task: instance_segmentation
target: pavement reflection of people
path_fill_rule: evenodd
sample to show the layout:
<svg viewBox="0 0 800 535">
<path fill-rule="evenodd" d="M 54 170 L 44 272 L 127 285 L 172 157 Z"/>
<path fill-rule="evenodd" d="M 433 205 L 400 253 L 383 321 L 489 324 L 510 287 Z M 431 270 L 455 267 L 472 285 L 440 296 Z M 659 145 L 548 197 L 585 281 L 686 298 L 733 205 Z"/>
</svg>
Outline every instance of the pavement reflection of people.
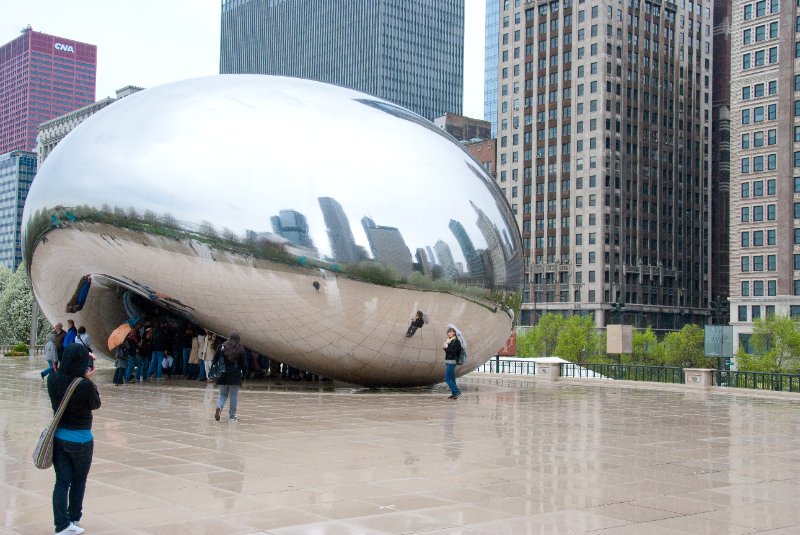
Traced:
<svg viewBox="0 0 800 535">
<path fill-rule="evenodd" d="M 457 438 L 455 431 L 455 426 L 457 414 L 457 405 L 451 405 L 444 420 L 444 437 L 445 455 L 449 458 L 456 460 L 460 458 L 463 452 L 464 446 L 463 441 Z"/>
</svg>

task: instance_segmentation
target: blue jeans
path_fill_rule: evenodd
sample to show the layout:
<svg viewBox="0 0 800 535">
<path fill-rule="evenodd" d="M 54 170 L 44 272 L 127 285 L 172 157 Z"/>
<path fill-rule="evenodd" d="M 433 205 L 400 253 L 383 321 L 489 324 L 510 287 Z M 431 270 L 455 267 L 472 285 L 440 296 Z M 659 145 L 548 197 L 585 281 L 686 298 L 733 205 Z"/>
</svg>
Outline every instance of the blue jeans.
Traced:
<svg viewBox="0 0 800 535">
<path fill-rule="evenodd" d="M 92 460 L 93 450 L 93 440 L 85 443 L 69 442 L 54 437 L 53 452 L 53 465 L 56 475 L 56 480 L 52 496 L 52 501 L 55 529 L 56 533 L 68 527 L 70 523 L 80 521 L 82 514 L 82 504 L 84 496 L 86 483 Z"/>
<path fill-rule="evenodd" d="M 461 392 L 458 387 L 456 383 L 455 376 L 455 372 L 456 364 L 451 364 L 447 363 L 445 371 L 445 382 L 449 387 L 453 396 L 460 396 Z"/>
<path fill-rule="evenodd" d="M 164 352 L 153 350 L 152 353 L 150 365 L 148 372 L 149 377 L 155 376 L 159 380 L 162 376 L 162 367 L 161 363 L 164 356 Z"/>
<path fill-rule="evenodd" d="M 143 355 L 140 353 L 136 353 L 136 376 L 137 380 L 147 379 L 148 376 L 149 356 Z"/>
<path fill-rule="evenodd" d="M 134 369 L 136 365 L 138 358 L 133 355 L 129 355 L 125 372 L 124 377 L 124 381 L 127 383 L 134 374 Z"/>
<path fill-rule="evenodd" d="M 43 378 L 50 374 L 50 373 L 54 371 L 53 361 L 48 361 L 48 368 L 45 369 L 40 372 L 40 374 Z"/>
<path fill-rule="evenodd" d="M 201 359 L 198 363 L 198 380 L 207 380 L 205 363 L 206 361 L 202 360 Z"/>
<path fill-rule="evenodd" d="M 191 348 L 183 348 L 182 353 L 182 373 L 185 377 L 189 377 L 189 367 L 188 363 L 191 352 Z"/>
<path fill-rule="evenodd" d="M 227 398 L 230 397 L 229 418 L 232 419 L 235 417 L 237 408 L 238 400 L 239 385 L 219 385 L 219 395 L 216 407 L 223 410 Z"/>
</svg>

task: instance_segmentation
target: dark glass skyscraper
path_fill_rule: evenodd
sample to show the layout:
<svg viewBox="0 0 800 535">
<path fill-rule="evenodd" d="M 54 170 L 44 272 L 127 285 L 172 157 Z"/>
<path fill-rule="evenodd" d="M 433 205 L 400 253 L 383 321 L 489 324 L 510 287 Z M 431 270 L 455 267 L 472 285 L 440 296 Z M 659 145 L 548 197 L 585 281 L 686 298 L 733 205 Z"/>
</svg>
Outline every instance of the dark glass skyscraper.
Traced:
<svg viewBox="0 0 800 535">
<path fill-rule="evenodd" d="M 0 156 L 0 264 L 10 269 L 16 269 L 22 260 L 21 245 L 21 224 L 24 204 L 29 189 L 37 170 L 36 153 L 24 151 L 13 151 Z"/>
<path fill-rule="evenodd" d="M 300 77 L 352 88 L 387 100 L 407 108 L 430 120 L 449 112 L 461 115 L 463 94 L 464 0 L 316 0 L 224 0 L 222 8 L 220 73 L 250 73 Z"/>
</svg>

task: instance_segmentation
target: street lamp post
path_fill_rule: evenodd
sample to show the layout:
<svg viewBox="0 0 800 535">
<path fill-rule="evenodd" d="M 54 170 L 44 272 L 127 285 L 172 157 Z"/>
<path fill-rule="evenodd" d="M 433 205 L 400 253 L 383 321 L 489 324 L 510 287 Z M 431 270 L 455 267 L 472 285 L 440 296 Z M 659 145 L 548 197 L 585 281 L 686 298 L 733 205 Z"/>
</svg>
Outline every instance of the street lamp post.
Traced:
<svg viewBox="0 0 800 535">
<path fill-rule="evenodd" d="M 617 301 L 611 304 L 612 312 L 612 317 L 615 324 L 621 324 L 621 318 L 623 317 L 625 308 L 625 304 L 622 299 L 622 295 L 618 295 Z"/>
</svg>

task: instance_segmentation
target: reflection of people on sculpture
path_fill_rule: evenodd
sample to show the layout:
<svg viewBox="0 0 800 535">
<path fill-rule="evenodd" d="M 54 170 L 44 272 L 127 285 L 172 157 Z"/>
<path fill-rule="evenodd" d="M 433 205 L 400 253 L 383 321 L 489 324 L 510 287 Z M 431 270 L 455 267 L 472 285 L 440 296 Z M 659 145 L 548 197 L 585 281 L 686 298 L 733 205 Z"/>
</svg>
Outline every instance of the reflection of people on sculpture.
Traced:
<svg viewBox="0 0 800 535">
<path fill-rule="evenodd" d="M 67 313 L 72 313 L 80 311 L 83 307 L 86 301 L 91 284 L 91 277 L 88 275 L 84 275 L 81 279 L 72 298 L 68 303 L 66 309 Z"/>
<path fill-rule="evenodd" d="M 445 353 L 445 381 L 451 391 L 451 396 L 447 399 L 458 399 L 461 394 L 455 380 L 455 367 L 461 363 L 462 345 L 457 334 L 457 330 L 453 324 L 448 324 L 447 331 L 447 339 L 443 346 Z"/>
<path fill-rule="evenodd" d="M 410 337 L 414 335 L 417 329 L 423 327 L 425 323 L 425 319 L 424 314 L 421 310 L 418 310 L 414 318 L 412 318 L 409 326 L 406 333 L 406 337 Z"/>
</svg>

